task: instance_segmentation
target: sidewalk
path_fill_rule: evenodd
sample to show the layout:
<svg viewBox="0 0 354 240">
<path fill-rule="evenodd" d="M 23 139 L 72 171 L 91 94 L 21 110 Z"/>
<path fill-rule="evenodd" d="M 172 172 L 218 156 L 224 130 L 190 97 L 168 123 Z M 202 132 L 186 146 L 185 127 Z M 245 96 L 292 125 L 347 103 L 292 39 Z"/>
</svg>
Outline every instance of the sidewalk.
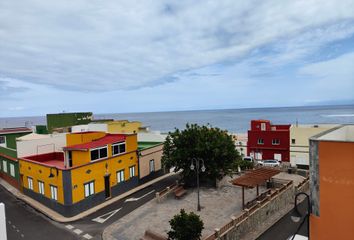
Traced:
<svg viewBox="0 0 354 240">
<path fill-rule="evenodd" d="M 54 221 L 63 223 L 75 221 L 87 216 L 113 203 L 147 187 L 165 178 L 178 174 L 173 172 L 174 173 L 169 173 L 143 184 L 120 195 L 108 200 L 81 213 L 72 217 L 65 217 L 49 208 L 35 200 L 25 195 L 2 179 L 0 177 L 0 183 L 6 190 L 10 192 L 15 196 L 45 215 Z"/>
</svg>

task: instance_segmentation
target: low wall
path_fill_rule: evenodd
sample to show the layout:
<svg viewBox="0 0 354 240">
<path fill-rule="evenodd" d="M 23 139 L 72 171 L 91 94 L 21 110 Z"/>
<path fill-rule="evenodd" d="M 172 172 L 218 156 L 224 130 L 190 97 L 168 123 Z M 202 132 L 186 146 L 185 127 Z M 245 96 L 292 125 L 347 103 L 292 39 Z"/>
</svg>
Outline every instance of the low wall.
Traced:
<svg viewBox="0 0 354 240">
<path fill-rule="evenodd" d="M 204 240 L 213 240 L 217 239 L 224 240 L 240 239 L 246 235 L 250 232 L 254 231 L 258 226 L 265 222 L 269 220 L 270 216 L 277 214 L 280 211 L 288 207 L 288 205 L 293 203 L 294 199 L 295 187 L 291 181 L 269 194 L 268 194 L 266 198 L 261 201 L 258 201 L 256 205 L 249 209 L 245 209 L 240 215 L 233 217 L 230 222 L 223 226 L 219 229 L 215 229 L 215 233 L 205 238 Z"/>
</svg>

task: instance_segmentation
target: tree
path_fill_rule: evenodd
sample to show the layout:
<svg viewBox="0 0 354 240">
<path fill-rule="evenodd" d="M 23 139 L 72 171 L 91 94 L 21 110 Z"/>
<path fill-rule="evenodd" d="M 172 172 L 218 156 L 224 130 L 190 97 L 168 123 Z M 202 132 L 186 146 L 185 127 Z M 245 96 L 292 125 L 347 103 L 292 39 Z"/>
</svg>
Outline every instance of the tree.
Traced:
<svg viewBox="0 0 354 240">
<path fill-rule="evenodd" d="M 171 227 L 171 229 L 168 233 L 168 239 L 175 240 L 199 240 L 201 237 L 201 233 L 204 228 L 204 226 L 203 222 L 200 218 L 199 216 L 192 212 L 191 211 L 188 215 L 184 209 L 180 209 L 180 214 L 175 215 L 169 222 Z"/>
<path fill-rule="evenodd" d="M 200 175 L 201 180 L 206 179 L 214 180 L 219 179 L 237 169 L 235 162 L 241 160 L 241 157 L 235 148 L 234 142 L 231 136 L 224 130 L 206 125 L 208 126 L 200 126 L 196 124 L 187 124 L 186 129 L 182 130 L 177 129 L 173 132 L 169 133 L 164 144 L 162 161 L 163 165 L 167 168 L 175 167 L 175 173 L 181 169 L 182 169 L 182 176 L 185 181 L 196 178 L 194 178 L 195 171 L 190 170 L 191 160 L 193 158 L 199 158 L 203 159 L 206 168 L 206 172 Z"/>
</svg>

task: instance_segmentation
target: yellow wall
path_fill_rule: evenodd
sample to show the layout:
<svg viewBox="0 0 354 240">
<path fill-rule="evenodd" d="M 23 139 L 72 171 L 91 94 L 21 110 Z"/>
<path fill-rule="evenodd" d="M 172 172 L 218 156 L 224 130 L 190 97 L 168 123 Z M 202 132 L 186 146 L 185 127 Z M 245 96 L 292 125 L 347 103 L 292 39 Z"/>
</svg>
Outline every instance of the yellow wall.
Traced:
<svg viewBox="0 0 354 240">
<path fill-rule="evenodd" d="M 81 167 L 75 168 L 71 170 L 72 177 L 73 193 L 73 203 L 79 202 L 85 198 L 84 191 L 84 183 L 94 181 L 95 193 L 101 192 L 105 190 L 104 181 L 104 176 L 110 174 L 110 182 L 111 188 L 117 184 L 117 179 L 116 172 L 119 170 L 124 169 L 125 180 L 129 180 L 129 167 L 135 165 L 135 176 L 138 176 L 138 162 L 136 152 L 129 153 L 106 159 L 107 160 L 97 161 L 92 163 Z M 110 155 L 110 149 L 109 152 Z"/>
<path fill-rule="evenodd" d="M 129 176 L 129 167 L 135 165 L 135 176 L 138 176 L 138 172 L 137 145 L 137 135 L 135 134 L 133 135 L 126 135 L 126 152 L 127 153 L 112 157 L 112 153 L 111 144 L 108 144 L 108 158 L 91 162 L 90 151 L 72 151 L 73 167 L 71 171 L 73 190 L 73 203 L 83 200 L 85 198 L 84 193 L 84 183 L 95 181 L 95 193 L 101 192 L 105 190 L 104 181 L 104 175 L 111 174 L 110 181 L 111 187 L 117 184 L 117 180 L 116 171 L 124 169 L 125 180 L 128 180 Z M 79 166 L 75 164 L 80 164 L 85 166 Z"/>
<path fill-rule="evenodd" d="M 76 133 L 68 134 L 66 135 L 67 145 L 68 146 L 85 143 L 87 143 L 100 138 L 104 137 L 107 134 L 103 132 L 91 132 L 89 133 Z"/>
<path fill-rule="evenodd" d="M 56 186 L 58 191 L 57 192 L 58 203 L 64 204 L 63 188 L 62 171 L 58 169 L 58 177 L 56 170 L 52 167 L 52 174 L 56 175 L 52 178 L 49 178 L 50 172 L 50 167 L 49 167 L 19 159 L 20 169 L 20 176 L 23 176 L 21 180 L 24 188 L 28 188 L 28 182 L 27 177 L 31 177 L 33 180 L 33 192 L 39 193 L 38 181 L 44 182 L 44 186 L 45 196 L 50 199 L 51 199 L 50 185 Z"/>
<path fill-rule="evenodd" d="M 107 122 L 108 132 L 111 133 L 138 133 L 139 129 L 142 125 L 141 122 L 136 121 L 130 122 L 126 120 L 123 120 L 119 121 Z"/>
</svg>

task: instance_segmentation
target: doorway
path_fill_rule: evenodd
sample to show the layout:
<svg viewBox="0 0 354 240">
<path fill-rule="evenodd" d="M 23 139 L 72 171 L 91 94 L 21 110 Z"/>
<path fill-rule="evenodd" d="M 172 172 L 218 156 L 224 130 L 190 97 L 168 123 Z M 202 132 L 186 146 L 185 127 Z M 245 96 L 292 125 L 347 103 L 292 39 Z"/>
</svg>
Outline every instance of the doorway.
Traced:
<svg viewBox="0 0 354 240">
<path fill-rule="evenodd" d="M 104 176 L 105 188 L 105 197 L 106 199 L 110 197 L 111 197 L 111 193 L 110 182 L 110 175 L 106 175 L 108 176 Z"/>
</svg>

